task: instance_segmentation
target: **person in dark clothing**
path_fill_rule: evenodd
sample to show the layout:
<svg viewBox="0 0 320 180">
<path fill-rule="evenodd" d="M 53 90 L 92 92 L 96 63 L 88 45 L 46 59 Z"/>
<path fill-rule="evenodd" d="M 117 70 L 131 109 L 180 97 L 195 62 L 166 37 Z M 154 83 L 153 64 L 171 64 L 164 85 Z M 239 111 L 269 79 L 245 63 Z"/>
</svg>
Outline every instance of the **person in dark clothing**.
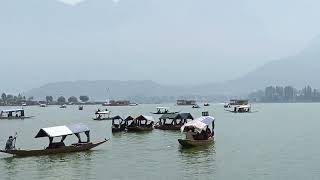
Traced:
<svg viewBox="0 0 320 180">
<path fill-rule="evenodd" d="M 13 142 L 16 138 L 16 137 L 9 136 L 9 137 L 6 143 L 5 150 L 11 150 L 15 148 Z"/>
</svg>

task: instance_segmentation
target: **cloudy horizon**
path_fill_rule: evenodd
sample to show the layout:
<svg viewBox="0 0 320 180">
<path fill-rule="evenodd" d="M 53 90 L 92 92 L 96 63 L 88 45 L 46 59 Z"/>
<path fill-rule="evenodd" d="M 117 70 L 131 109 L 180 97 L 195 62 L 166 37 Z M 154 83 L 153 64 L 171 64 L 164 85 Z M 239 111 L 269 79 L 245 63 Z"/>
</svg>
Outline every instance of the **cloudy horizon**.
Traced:
<svg viewBox="0 0 320 180">
<path fill-rule="evenodd" d="M 205 0 L 200 3 L 194 3 L 194 0 L 161 1 L 151 0 L 139 0 L 135 1 L 123 0 L 31 0 L 27 2 L 13 0 L 2 2 L 0 9 L 0 39 L 0 59 L 3 67 L 11 67 L 1 70 L 0 75 L 10 79 L 2 83 L 0 91 L 20 92 L 52 82 L 84 80 L 150 80 L 163 84 L 199 84 L 209 82 L 221 82 L 238 78 L 268 62 L 297 54 L 305 48 L 313 38 L 320 34 L 320 26 L 316 22 L 320 15 L 317 9 L 320 3 L 314 0 L 309 0 L 308 3 L 285 1 L 280 2 L 273 0 L 258 3 L 252 0 L 241 0 L 213 1 Z"/>
</svg>

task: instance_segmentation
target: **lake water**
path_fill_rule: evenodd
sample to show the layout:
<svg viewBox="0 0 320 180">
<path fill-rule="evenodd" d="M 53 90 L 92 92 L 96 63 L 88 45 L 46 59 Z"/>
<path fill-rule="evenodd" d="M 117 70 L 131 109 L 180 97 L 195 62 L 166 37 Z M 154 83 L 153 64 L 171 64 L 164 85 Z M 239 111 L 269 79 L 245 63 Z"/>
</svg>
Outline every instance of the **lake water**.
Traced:
<svg viewBox="0 0 320 180">
<path fill-rule="evenodd" d="M 36 157 L 17 158 L 4 154 L 0 154 L 0 179 L 149 179 L 235 179 L 239 180 L 280 179 L 300 180 L 305 179 L 320 179 L 320 153 L 319 149 L 320 125 L 320 104 L 254 104 L 253 107 L 258 113 L 236 114 L 225 112 L 222 104 L 216 104 L 209 107 L 203 107 L 199 109 L 170 105 L 172 111 L 191 112 L 194 117 L 199 117 L 202 111 L 209 111 L 216 119 L 215 142 L 212 146 L 200 148 L 182 149 L 176 139 L 185 137 L 183 133 L 157 130 L 147 133 L 120 133 L 115 135 L 111 134 L 111 121 L 93 121 L 92 117 L 98 106 L 85 106 L 83 111 L 78 111 L 77 106 L 69 106 L 65 109 L 61 109 L 56 106 L 52 106 L 44 108 L 36 107 L 25 107 L 26 115 L 36 116 L 35 118 L 23 120 L 0 120 L 0 144 L 3 148 L 8 136 L 18 132 L 16 147 L 26 149 L 41 149 L 49 143 L 47 138 L 33 139 L 40 128 L 81 122 L 86 124 L 91 128 L 91 140 L 101 140 L 105 138 L 110 138 L 109 142 L 89 152 Z M 135 107 L 109 107 L 113 114 L 122 116 L 143 114 L 150 115 L 157 105 L 140 105 Z M 66 144 L 78 140 L 71 136 L 66 139 Z"/>
</svg>

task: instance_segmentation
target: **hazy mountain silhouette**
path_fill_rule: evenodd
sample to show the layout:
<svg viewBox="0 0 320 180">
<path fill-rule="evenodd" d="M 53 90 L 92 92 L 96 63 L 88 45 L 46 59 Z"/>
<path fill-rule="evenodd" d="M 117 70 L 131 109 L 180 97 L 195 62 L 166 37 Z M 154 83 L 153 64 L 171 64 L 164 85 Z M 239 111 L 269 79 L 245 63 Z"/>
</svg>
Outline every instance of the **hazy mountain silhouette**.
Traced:
<svg viewBox="0 0 320 180">
<path fill-rule="evenodd" d="M 134 96 L 172 96 L 195 95 L 211 96 L 218 95 L 242 95 L 270 85 L 291 85 L 297 87 L 301 87 L 306 85 L 310 85 L 316 88 L 320 88 L 320 82 L 318 77 L 320 66 L 320 37 L 317 37 L 309 46 L 300 53 L 295 56 L 289 57 L 283 59 L 270 62 L 240 78 L 223 83 L 211 83 L 194 86 L 195 85 L 175 86 L 167 86 L 156 83 L 152 81 L 88 81 L 63 82 L 51 83 L 27 92 L 26 95 L 39 97 L 43 97 L 47 95 L 52 95 L 56 96 L 63 95 L 67 96 L 76 95 L 88 95 L 100 100 L 107 98 L 122 98 Z M 110 94 L 107 94 L 107 89 L 110 89 Z M 229 74 L 233 72 L 225 72 Z"/>
</svg>

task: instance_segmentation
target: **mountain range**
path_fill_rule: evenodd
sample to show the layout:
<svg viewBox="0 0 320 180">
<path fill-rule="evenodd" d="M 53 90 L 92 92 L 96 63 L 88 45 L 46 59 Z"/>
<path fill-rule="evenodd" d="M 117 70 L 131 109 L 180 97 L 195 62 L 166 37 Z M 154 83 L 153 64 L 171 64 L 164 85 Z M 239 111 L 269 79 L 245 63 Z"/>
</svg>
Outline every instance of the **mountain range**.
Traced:
<svg viewBox="0 0 320 180">
<path fill-rule="evenodd" d="M 113 81 L 109 80 L 91 81 L 84 81 L 62 82 L 50 83 L 26 92 L 25 94 L 29 96 L 42 97 L 49 95 L 58 96 L 62 95 L 66 96 L 77 95 L 88 95 L 95 99 L 118 98 L 124 98 L 140 96 L 145 97 L 155 97 L 170 96 L 174 97 L 185 96 L 222 96 L 226 97 L 237 96 L 244 96 L 248 93 L 265 87 L 271 85 L 291 85 L 298 88 L 306 85 L 310 85 L 316 88 L 320 87 L 319 75 L 320 65 L 319 56 L 320 58 L 320 37 L 317 37 L 311 42 L 309 46 L 299 53 L 297 55 L 269 62 L 253 71 L 252 71 L 241 77 L 233 80 L 221 83 L 210 83 L 194 85 L 197 82 L 190 82 L 190 84 L 185 84 L 184 86 L 164 85 L 151 81 Z M 212 77 L 213 81 L 220 77 Z M 210 76 L 210 72 L 208 72 L 206 76 Z M 225 72 L 229 74 L 233 72 Z"/>
</svg>

